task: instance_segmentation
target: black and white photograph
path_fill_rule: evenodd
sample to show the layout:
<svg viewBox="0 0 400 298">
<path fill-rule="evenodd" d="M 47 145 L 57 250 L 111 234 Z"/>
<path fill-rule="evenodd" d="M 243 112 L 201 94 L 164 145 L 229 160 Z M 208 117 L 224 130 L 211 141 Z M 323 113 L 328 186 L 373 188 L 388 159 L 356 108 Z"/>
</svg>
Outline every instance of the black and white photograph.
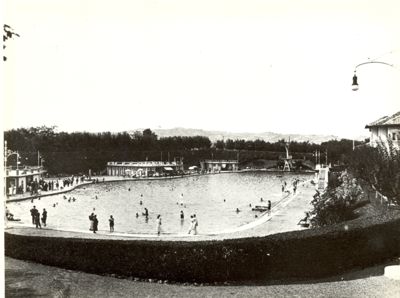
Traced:
<svg viewBox="0 0 400 298">
<path fill-rule="evenodd" d="M 1 70 L 1 137 L 3 213 L 2 297 L 370 297 L 400 297 L 400 2 L 393 0 L 203 0 L 2 0 L 3 58 Z"/>
</svg>

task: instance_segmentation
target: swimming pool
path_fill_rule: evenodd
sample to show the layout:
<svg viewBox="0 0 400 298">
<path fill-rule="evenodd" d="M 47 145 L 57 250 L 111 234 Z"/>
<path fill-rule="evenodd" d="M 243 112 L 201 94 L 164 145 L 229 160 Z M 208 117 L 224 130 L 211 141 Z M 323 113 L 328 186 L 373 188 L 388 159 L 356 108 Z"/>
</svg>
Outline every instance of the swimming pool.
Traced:
<svg viewBox="0 0 400 298">
<path fill-rule="evenodd" d="M 68 193 L 46 197 L 32 201 L 12 202 L 7 204 L 9 210 L 13 213 L 15 218 L 20 218 L 22 224 L 31 224 L 30 210 L 34 204 L 41 213 L 44 207 L 48 212 L 47 224 L 49 228 L 72 230 L 89 230 L 90 223 L 88 217 L 93 212 L 97 215 L 100 231 L 109 231 L 108 220 L 111 214 L 115 219 L 115 232 L 135 234 L 156 234 L 156 218 L 159 213 L 162 219 L 162 234 L 187 234 L 190 224 L 190 215 L 195 213 L 199 223 L 198 230 L 199 234 L 209 234 L 241 226 L 255 220 L 255 216 L 261 214 L 251 210 L 256 205 L 267 205 L 267 201 L 271 200 L 273 206 L 283 198 L 281 187 L 285 181 L 291 190 L 292 182 L 296 179 L 304 180 L 312 178 L 309 174 L 300 174 L 286 173 L 282 175 L 265 172 L 238 172 L 210 175 L 192 176 L 179 179 L 108 182 L 88 185 L 74 190 Z M 147 218 L 143 215 L 145 207 L 150 213 Z M 184 221 L 179 217 L 182 210 L 184 214 Z"/>
</svg>

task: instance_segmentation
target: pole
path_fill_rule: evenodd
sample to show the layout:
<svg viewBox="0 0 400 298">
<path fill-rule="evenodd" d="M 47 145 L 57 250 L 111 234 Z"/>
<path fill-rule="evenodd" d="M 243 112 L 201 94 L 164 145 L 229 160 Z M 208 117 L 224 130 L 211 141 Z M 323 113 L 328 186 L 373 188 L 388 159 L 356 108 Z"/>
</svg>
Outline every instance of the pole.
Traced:
<svg viewBox="0 0 400 298">
<path fill-rule="evenodd" d="M 7 141 L 5 141 L 4 144 L 4 168 L 6 171 L 7 157 Z"/>
<path fill-rule="evenodd" d="M 39 168 L 40 166 L 40 158 L 39 149 L 37 152 L 37 162 Z"/>
<path fill-rule="evenodd" d="M 326 155 L 325 153 L 326 157 L 325 155 L 326 159 L 326 165 L 328 165 L 328 151 L 326 148 Z"/>
<path fill-rule="evenodd" d="M 4 175 L 4 196 L 6 199 L 7 195 L 7 141 L 5 141 L 4 144 Z"/>
<path fill-rule="evenodd" d="M 317 153 L 317 149 L 315 152 L 315 164 L 319 163 L 318 162 Z"/>
</svg>

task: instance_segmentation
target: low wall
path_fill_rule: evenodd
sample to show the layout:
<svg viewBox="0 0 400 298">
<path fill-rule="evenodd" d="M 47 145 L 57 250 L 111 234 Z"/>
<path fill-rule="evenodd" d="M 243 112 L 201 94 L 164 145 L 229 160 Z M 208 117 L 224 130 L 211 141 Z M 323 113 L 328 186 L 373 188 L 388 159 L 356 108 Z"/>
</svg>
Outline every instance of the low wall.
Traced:
<svg viewBox="0 0 400 298">
<path fill-rule="evenodd" d="M 64 268 L 100 274 L 114 274 L 133 277 L 192 282 L 241 281 L 273 279 L 316 278 L 337 274 L 353 269 L 373 265 L 400 255 L 400 213 L 395 211 L 379 217 L 364 218 L 329 227 L 277 234 L 264 237 L 235 239 L 219 241 L 196 241 L 192 242 L 136 240 L 112 240 L 25 236 L 5 232 L 5 254 L 11 257 Z"/>
</svg>

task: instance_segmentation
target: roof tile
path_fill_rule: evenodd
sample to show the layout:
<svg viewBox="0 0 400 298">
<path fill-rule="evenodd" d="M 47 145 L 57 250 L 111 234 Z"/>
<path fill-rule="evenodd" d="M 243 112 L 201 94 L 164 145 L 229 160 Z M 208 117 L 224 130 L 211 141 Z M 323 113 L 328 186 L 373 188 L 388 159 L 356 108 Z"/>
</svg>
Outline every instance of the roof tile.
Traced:
<svg viewBox="0 0 400 298">
<path fill-rule="evenodd" d="M 366 125 L 366 128 L 384 126 L 400 126 L 400 111 L 390 116 L 385 116 L 371 123 Z"/>
</svg>

